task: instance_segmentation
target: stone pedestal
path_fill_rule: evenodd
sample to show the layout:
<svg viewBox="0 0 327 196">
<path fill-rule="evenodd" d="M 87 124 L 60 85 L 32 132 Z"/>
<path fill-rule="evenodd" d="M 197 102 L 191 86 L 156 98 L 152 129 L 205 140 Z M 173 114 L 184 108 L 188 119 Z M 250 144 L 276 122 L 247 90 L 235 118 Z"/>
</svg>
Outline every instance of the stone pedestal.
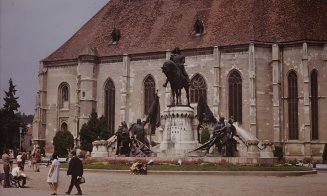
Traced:
<svg viewBox="0 0 327 196">
<path fill-rule="evenodd" d="M 263 148 L 260 152 L 260 158 L 272 158 L 274 157 L 272 147 L 273 143 L 269 140 L 265 140 L 261 141 L 261 146 L 262 144 Z"/>
<path fill-rule="evenodd" d="M 108 144 L 108 141 L 104 140 L 97 140 L 93 142 L 92 141 L 93 148 L 92 150 L 91 157 L 108 157 L 108 152 L 107 148 Z"/>
<path fill-rule="evenodd" d="M 260 154 L 258 146 L 259 142 L 258 140 L 248 140 L 247 143 L 247 158 L 259 158 Z"/>
<path fill-rule="evenodd" d="M 195 149 L 199 145 L 195 138 L 193 129 L 192 128 L 192 120 L 194 116 L 194 112 L 193 109 L 187 106 L 176 106 L 174 107 L 170 107 L 165 109 L 161 118 L 163 118 L 165 122 L 165 128 L 164 126 L 163 136 L 162 140 L 160 144 L 160 151 L 159 156 L 181 156 L 185 157 L 190 151 Z"/>
</svg>

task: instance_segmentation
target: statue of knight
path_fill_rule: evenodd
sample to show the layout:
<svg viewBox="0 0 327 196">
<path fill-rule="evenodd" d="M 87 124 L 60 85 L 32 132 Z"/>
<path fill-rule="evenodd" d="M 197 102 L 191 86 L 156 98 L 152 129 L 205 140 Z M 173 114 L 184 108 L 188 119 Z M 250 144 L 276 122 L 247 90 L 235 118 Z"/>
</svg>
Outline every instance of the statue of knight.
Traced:
<svg viewBox="0 0 327 196">
<path fill-rule="evenodd" d="M 185 77 L 187 81 L 188 85 L 190 85 L 190 79 L 185 69 L 184 62 L 185 64 L 185 56 L 181 54 L 181 51 L 179 47 L 175 47 L 172 51 L 170 58 L 170 60 L 174 62 L 178 67 L 182 73 Z M 166 87 L 169 81 L 168 80 L 167 78 L 166 81 L 163 85 L 163 87 Z"/>
</svg>

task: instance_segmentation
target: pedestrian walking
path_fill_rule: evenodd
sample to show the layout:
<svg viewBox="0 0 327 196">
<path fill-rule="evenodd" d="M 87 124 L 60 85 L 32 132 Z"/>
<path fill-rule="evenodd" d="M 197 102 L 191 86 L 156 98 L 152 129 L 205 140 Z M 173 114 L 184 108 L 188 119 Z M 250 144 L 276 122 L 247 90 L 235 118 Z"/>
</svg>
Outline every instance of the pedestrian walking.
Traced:
<svg viewBox="0 0 327 196">
<path fill-rule="evenodd" d="M 83 175 L 83 166 L 82 162 L 76 155 L 76 151 L 72 151 L 71 154 L 73 156 L 70 161 L 69 164 L 67 172 L 67 175 L 71 175 L 71 181 L 67 192 L 65 193 L 69 195 L 71 193 L 73 186 L 75 186 L 78 192 L 74 195 L 82 195 L 82 191 L 80 187 L 80 184 L 78 178 L 81 178 Z"/>
<path fill-rule="evenodd" d="M 10 186 L 9 176 L 10 170 L 10 160 L 9 151 L 10 150 L 6 149 L 3 154 L 2 156 L 3 168 L 5 176 L 4 187 L 5 188 L 9 188 Z"/>
<path fill-rule="evenodd" d="M 25 151 L 23 152 L 22 153 L 22 169 L 24 172 L 25 163 L 27 159 L 27 155 Z"/>
<path fill-rule="evenodd" d="M 51 195 L 57 195 L 57 191 L 59 180 L 60 162 L 58 160 L 58 155 L 55 153 L 53 153 L 52 158 L 52 163 L 50 169 L 48 173 L 47 181 L 50 187 L 51 193 L 52 191 Z"/>
<path fill-rule="evenodd" d="M 41 162 L 41 158 L 40 149 L 38 149 L 38 148 L 34 150 L 34 153 L 32 153 L 32 163 L 33 169 L 35 172 L 39 172 L 40 171 L 39 168 L 39 163 Z"/>
</svg>

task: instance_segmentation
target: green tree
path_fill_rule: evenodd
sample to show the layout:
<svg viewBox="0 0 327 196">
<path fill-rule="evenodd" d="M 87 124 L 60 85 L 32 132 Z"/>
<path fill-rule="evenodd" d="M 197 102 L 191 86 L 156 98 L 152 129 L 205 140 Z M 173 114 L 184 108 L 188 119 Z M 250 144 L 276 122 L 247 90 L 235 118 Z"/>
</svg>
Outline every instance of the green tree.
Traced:
<svg viewBox="0 0 327 196">
<path fill-rule="evenodd" d="M 210 138 L 210 133 L 208 129 L 206 127 L 204 130 L 203 128 L 201 135 L 201 139 L 200 143 L 203 144 L 209 140 Z"/>
<path fill-rule="evenodd" d="M 59 154 L 58 155 L 62 156 L 66 156 L 68 155 L 68 151 L 72 149 L 74 146 L 74 138 L 72 134 L 68 131 L 58 131 L 53 139 L 54 151 Z"/>
<path fill-rule="evenodd" d="M 275 146 L 275 148 L 273 152 L 275 158 L 276 157 L 277 157 L 279 162 L 283 161 L 284 157 L 283 148 L 282 146 L 277 146 L 279 145 Z"/>
<path fill-rule="evenodd" d="M 105 140 L 109 139 L 110 135 L 108 131 L 107 123 L 106 118 L 102 115 L 99 119 L 97 113 L 98 112 L 93 111 L 90 115 L 89 120 L 86 124 L 83 124 L 83 125 L 80 132 L 80 139 L 81 149 L 87 151 L 92 151 L 92 142 L 99 139 L 104 140 Z"/>
<path fill-rule="evenodd" d="M 17 92 L 16 87 L 13 83 L 12 79 L 10 79 L 9 82 L 9 87 L 8 91 L 5 91 L 5 97 L 3 98 L 5 102 L 3 106 L 0 111 L 0 136 L 1 140 L 0 145 L 0 152 L 1 152 L 6 148 L 14 149 L 15 151 L 19 150 L 20 142 L 20 132 L 19 127 L 22 127 L 23 133 L 21 134 L 22 138 L 25 133 L 26 129 L 26 125 L 25 124 L 17 113 L 18 109 L 20 106 L 18 102 L 18 97 L 15 96 L 16 92 Z"/>
</svg>

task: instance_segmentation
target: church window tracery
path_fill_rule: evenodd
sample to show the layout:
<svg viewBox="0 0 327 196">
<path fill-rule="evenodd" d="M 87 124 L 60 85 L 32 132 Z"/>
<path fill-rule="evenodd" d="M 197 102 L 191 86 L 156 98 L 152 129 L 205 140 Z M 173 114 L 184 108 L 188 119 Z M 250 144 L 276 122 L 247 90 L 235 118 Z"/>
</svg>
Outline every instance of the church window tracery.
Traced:
<svg viewBox="0 0 327 196">
<path fill-rule="evenodd" d="M 229 117 L 233 117 L 234 121 L 237 121 L 238 123 L 242 123 L 242 79 L 240 73 L 236 70 L 232 70 L 230 74 L 228 79 L 229 101 L 228 105 L 229 109 Z"/>
<path fill-rule="evenodd" d="M 59 107 L 62 108 L 67 108 L 68 110 L 69 104 L 69 87 L 67 83 L 62 83 L 59 87 Z"/>
<path fill-rule="evenodd" d="M 197 103 L 199 100 L 201 95 L 203 95 L 206 101 L 207 99 L 207 87 L 206 82 L 203 77 L 199 74 L 195 74 L 191 80 L 190 83 L 190 102 L 193 103 Z"/>
<path fill-rule="evenodd" d="M 112 80 L 110 79 L 109 79 L 106 84 L 105 87 L 105 116 L 107 120 L 109 132 L 112 134 L 114 133 L 115 123 L 115 86 Z"/>
<path fill-rule="evenodd" d="M 288 118 L 289 124 L 289 139 L 298 139 L 298 94 L 297 77 L 297 73 L 296 75 L 295 71 L 290 71 L 290 72 L 288 75 Z"/>
<path fill-rule="evenodd" d="M 318 75 L 316 70 L 313 70 L 311 74 L 311 122 L 312 136 L 312 140 L 317 140 L 319 139 L 318 128 Z"/>
<path fill-rule="evenodd" d="M 150 75 L 149 75 L 145 78 L 144 83 L 144 114 L 148 114 L 147 113 L 151 105 L 155 98 L 155 82 L 152 76 Z"/>
</svg>

